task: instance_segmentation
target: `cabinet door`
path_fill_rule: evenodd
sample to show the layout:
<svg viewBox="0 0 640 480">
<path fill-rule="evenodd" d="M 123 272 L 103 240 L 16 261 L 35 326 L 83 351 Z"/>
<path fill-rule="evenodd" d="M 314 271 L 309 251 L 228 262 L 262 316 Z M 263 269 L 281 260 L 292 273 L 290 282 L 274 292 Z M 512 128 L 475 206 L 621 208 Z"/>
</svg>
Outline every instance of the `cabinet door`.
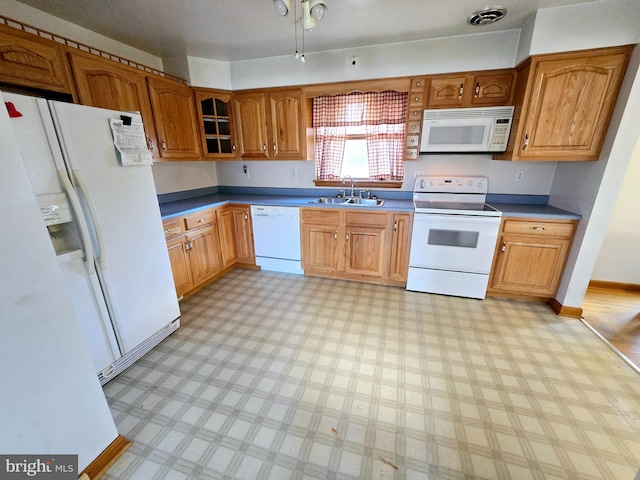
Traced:
<svg viewBox="0 0 640 480">
<path fill-rule="evenodd" d="M 252 92 L 248 93 L 239 93 L 233 95 L 233 108 L 237 139 L 239 152 L 239 156 L 243 158 L 250 158 L 265 159 L 269 158 L 267 126 L 266 121 L 266 103 L 265 94 L 261 92 Z"/>
<path fill-rule="evenodd" d="M 475 75 L 471 79 L 471 83 L 470 88 L 472 88 L 470 104 L 473 106 L 497 106 L 508 105 L 511 100 L 512 85 L 514 77 L 514 73 L 507 73 L 503 74 Z"/>
<path fill-rule="evenodd" d="M 188 248 L 185 236 L 180 236 L 167 241 L 167 245 L 170 263 L 177 295 L 179 297 L 191 289 L 193 284 L 193 280 L 189 266 Z"/>
<path fill-rule="evenodd" d="M 158 77 L 147 77 L 147 81 L 160 151 L 160 157 L 164 159 L 183 160 L 201 159 L 199 131 L 195 127 L 198 123 L 193 92 L 189 86 Z"/>
<path fill-rule="evenodd" d="M 497 256 L 491 288 L 509 293 L 530 295 L 544 297 L 553 297 L 557 291 L 558 285 L 564 266 L 571 240 L 554 238 L 518 236 L 518 235 L 503 234 L 499 240 L 500 249 Z"/>
<path fill-rule="evenodd" d="M 156 140 L 155 132 L 148 91 L 144 75 L 133 69 L 125 66 L 119 66 L 111 61 L 76 53 L 72 53 L 69 55 L 76 83 L 80 104 L 102 108 L 124 111 L 137 111 L 141 113 L 147 138 L 147 144 L 154 157 L 159 157 L 159 151 Z"/>
<path fill-rule="evenodd" d="M 237 262 L 255 265 L 255 256 L 250 208 L 248 205 L 232 205 L 231 209 L 233 217 L 234 233 Z"/>
<path fill-rule="evenodd" d="M 387 230 L 388 216 L 386 212 L 361 211 L 346 211 L 344 215 L 345 233 L 345 252 L 344 271 L 349 274 L 361 275 L 382 278 L 387 270 L 385 259 L 388 255 L 387 246 Z"/>
<path fill-rule="evenodd" d="M 218 273 L 221 269 L 221 265 L 220 250 L 217 229 L 215 224 L 211 226 L 202 228 L 188 232 L 187 237 L 189 245 L 189 260 L 194 283 L 196 286 Z"/>
<path fill-rule="evenodd" d="M 222 159 L 236 159 L 236 149 L 231 111 L 231 92 L 205 89 L 194 89 L 196 97 L 196 104 L 199 117 L 199 127 L 201 136 L 203 153 L 203 157 L 215 160 Z"/>
<path fill-rule="evenodd" d="M 302 266 L 306 273 L 333 273 L 337 272 L 338 258 L 338 225 L 331 225 L 302 224 Z"/>
<path fill-rule="evenodd" d="M 226 268 L 236 262 L 236 252 L 234 236 L 234 220 L 233 213 L 230 206 L 226 205 L 217 209 L 216 214 L 220 244 L 222 267 Z"/>
<path fill-rule="evenodd" d="M 345 272 L 351 274 L 363 275 L 381 278 L 385 275 L 385 263 L 384 263 L 386 243 L 386 228 L 382 227 L 348 226 L 347 224 L 345 236 L 346 247 Z"/>
<path fill-rule="evenodd" d="M 35 35 L 5 26 L 0 26 L 0 82 L 64 93 L 72 93 L 72 89 L 63 52 L 62 46 L 54 41 L 41 38 Z"/>
<path fill-rule="evenodd" d="M 556 160 L 573 161 L 598 159 L 627 63 L 630 50 L 625 47 L 610 49 L 603 49 L 580 55 L 561 54 L 532 60 L 528 88 L 531 93 L 528 101 L 524 105 L 521 119 L 524 123 L 518 131 L 519 136 L 513 148 L 515 158 L 525 160 Z"/>
<path fill-rule="evenodd" d="M 271 149 L 270 156 L 275 159 L 290 159 L 299 160 L 306 159 L 305 127 L 302 89 L 271 92 L 269 96 L 270 104 L 270 145 L 268 145 Z"/>
<path fill-rule="evenodd" d="M 395 213 L 391 214 L 392 224 L 391 255 L 389 269 L 389 279 L 397 281 L 406 282 L 408 273 L 410 247 L 412 226 L 412 215 L 409 213 Z"/>
<path fill-rule="evenodd" d="M 431 79 L 427 104 L 428 108 L 448 108 L 461 107 L 464 103 L 466 83 L 466 76 L 456 76 L 458 77 L 435 78 Z"/>
</svg>

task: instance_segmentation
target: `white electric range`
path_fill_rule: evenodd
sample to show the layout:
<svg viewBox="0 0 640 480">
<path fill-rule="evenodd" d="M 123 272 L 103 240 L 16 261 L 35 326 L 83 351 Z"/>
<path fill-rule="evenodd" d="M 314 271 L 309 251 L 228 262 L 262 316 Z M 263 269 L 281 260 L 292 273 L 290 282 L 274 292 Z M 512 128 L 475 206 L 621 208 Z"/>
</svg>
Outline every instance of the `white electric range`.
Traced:
<svg viewBox="0 0 640 480">
<path fill-rule="evenodd" d="M 413 197 L 415 211 L 410 256 L 407 290 L 482 299 L 486 296 L 489 274 L 501 220 L 501 212 L 485 203 L 488 190 L 488 181 L 487 177 L 455 176 L 451 177 L 433 176 L 418 176 L 415 181 Z"/>
</svg>

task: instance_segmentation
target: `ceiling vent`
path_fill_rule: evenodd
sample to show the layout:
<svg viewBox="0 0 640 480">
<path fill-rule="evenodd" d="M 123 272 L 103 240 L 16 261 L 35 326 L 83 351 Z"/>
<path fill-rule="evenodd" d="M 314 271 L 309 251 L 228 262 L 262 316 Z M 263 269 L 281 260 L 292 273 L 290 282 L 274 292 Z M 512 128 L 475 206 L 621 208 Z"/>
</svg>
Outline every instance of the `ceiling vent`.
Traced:
<svg viewBox="0 0 640 480">
<path fill-rule="evenodd" d="M 488 7 L 481 10 L 476 11 L 469 15 L 467 22 L 472 25 L 479 26 L 487 25 L 496 22 L 504 17 L 507 13 L 507 9 L 503 7 Z"/>
</svg>

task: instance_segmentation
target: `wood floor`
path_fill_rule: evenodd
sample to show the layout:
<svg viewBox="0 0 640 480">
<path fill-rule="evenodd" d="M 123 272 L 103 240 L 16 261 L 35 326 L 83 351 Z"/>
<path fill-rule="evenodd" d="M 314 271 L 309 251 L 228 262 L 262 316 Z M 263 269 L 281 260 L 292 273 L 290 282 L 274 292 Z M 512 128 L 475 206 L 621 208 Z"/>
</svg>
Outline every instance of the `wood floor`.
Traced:
<svg viewBox="0 0 640 480">
<path fill-rule="evenodd" d="M 597 331 L 637 366 L 640 368 L 640 292 L 628 292 L 589 287 L 583 302 L 583 318 Z"/>
</svg>

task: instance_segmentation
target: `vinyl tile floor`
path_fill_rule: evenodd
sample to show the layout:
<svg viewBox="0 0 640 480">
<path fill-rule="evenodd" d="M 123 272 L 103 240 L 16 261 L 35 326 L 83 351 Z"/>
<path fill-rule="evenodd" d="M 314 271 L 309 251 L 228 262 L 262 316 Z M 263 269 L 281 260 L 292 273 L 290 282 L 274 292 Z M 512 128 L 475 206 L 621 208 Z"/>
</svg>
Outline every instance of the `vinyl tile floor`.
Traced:
<svg viewBox="0 0 640 480">
<path fill-rule="evenodd" d="M 556 316 L 544 304 L 489 298 L 483 301 L 411 292 L 397 288 L 271 272 L 236 269 L 181 304 L 182 328 L 104 387 L 119 432 L 134 443 L 103 478 L 107 480 L 258 479 L 334 479 L 508 479 L 635 480 L 640 468 L 640 377 L 577 319 Z"/>
</svg>

